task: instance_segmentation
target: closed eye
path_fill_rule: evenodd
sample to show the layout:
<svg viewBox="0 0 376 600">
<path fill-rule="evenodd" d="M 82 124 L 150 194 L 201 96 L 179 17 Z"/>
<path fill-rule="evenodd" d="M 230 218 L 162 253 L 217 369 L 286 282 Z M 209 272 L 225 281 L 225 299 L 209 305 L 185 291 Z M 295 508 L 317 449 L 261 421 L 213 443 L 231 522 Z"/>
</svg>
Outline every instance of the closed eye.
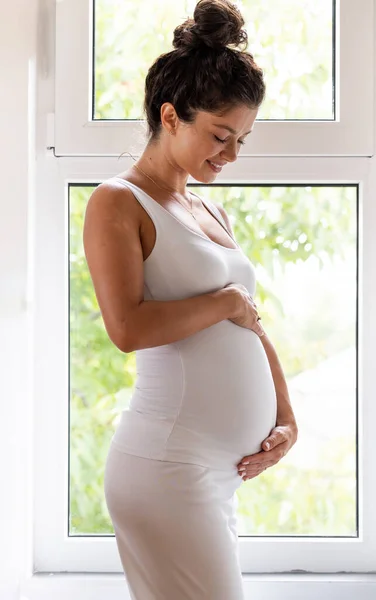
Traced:
<svg viewBox="0 0 376 600">
<path fill-rule="evenodd" d="M 214 134 L 214 138 L 221 143 L 223 143 L 223 144 L 227 142 L 227 139 L 223 140 L 219 138 L 215 135 Z M 238 143 L 243 145 L 244 143 L 245 145 L 245 141 L 238 140 Z"/>
</svg>

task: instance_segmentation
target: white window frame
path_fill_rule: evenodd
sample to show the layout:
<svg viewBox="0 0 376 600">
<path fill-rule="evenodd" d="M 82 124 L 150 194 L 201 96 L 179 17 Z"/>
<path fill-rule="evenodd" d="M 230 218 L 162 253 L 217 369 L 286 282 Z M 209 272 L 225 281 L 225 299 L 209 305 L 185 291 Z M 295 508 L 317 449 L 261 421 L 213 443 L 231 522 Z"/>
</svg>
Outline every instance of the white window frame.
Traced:
<svg viewBox="0 0 376 600">
<path fill-rule="evenodd" d="M 373 125 L 374 76 L 373 59 L 373 0 L 336 0 L 336 17 L 337 23 L 335 68 L 337 121 L 256 121 L 254 131 L 240 151 L 242 156 L 323 156 L 323 146 L 327 156 L 370 156 L 374 154 Z M 125 149 L 124 140 L 132 140 L 132 152 L 138 152 L 142 147 L 144 139 L 143 121 L 93 121 L 91 117 L 93 21 L 92 0 L 61 0 L 57 3 L 56 20 L 56 127 L 55 150 L 57 156 L 119 156 Z"/>
<path fill-rule="evenodd" d="M 38 333 L 38 347 L 36 353 L 36 463 L 39 467 L 35 501 L 35 566 L 42 571 L 69 571 L 112 572 L 122 570 L 114 540 L 97 536 L 86 538 L 67 538 L 68 426 L 68 308 L 68 242 L 69 228 L 67 204 L 68 183 L 95 184 L 130 166 L 132 160 L 128 157 L 120 170 L 117 159 L 59 159 L 51 158 L 40 165 L 38 198 L 39 230 L 36 236 L 39 271 L 36 285 L 39 309 L 35 329 Z M 250 175 L 247 158 L 229 165 L 228 175 L 220 174 L 216 183 L 299 183 L 303 185 L 328 184 L 359 184 L 360 207 L 359 322 L 359 479 L 360 538 L 240 538 L 241 567 L 244 573 L 275 573 L 298 569 L 310 572 L 367 572 L 375 569 L 376 544 L 376 523 L 371 500 L 376 491 L 373 462 L 367 459 L 372 449 L 373 424 L 376 418 L 376 405 L 372 400 L 374 388 L 371 358 L 376 334 L 375 322 L 372 318 L 372 298 L 376 297 L 376 274 L 371 260 L 372 224 L 375 220 L 375 203 L 371 203 L 370 165 L 373 159 L 355 158 L 272 158 L 254 158 Z"/>
<path fill-rule="evenodd" d="M 61 61 L 58 49 L 56 79 L 52 73 L 40 73 L 37 130 L 39 145 L 36 180 L 34 237 L 35 241 L 34 300 L 35 308 L 33 326 L 35 333 L 34 360 L 34 432 L 33 529 L 30 533 L 30 572 L 23 580 L 19 590 L 30 599 L 65 598 L 68 593 L 71 600 L 98 599 L 111 592 L 111 598 L 127 598 L 123 572 L 114 536 L 94 536 L 69 538 L 67 534 L 68 496 L 68 335 L 69 331 L 68 278 L 68 251 L 69 221 L 67 197 L 69 183 L 96 184 L 128 168 L 134 161 L 127 157 L 117 160 L 134 131 L 132 123 L 93 124 L 83 127 L 74 121 L 67 142 L 74 155 L 58 158 L 59 107 L 61 98 L 55 104 L 57 116 L 55 133 L 49 126 L 53 121 L 53 98 Z M 373 499 L 376 495 L 376 472 L 370 459 L 376 452 L 373 424 L 376 420 L 376 405 L 373 399 L 375 388 L 372 359 L 376 334 L 376 272 L 374 268 L 376 245 L 373 225 L 376 221 L 376 157 L 356 156 L 357 141 L 348 126 L 347 148 L 354 156 L 311 156 L 264 156 L 262 152 L 250 159 L 244 153 L 218 176 L 215 183 L 284 184 L 359 184 L 359 214 L 358 411 L 359 538 L 331 538 L 293 537 L 240 539 L 240 555 L 246 598 L 266 597 L 270 600 L 289 600 L 293 598 L 332 600 L 374 599 L 376 590 L 376 549 L 376 514 L 373 508 Z M 112 137 L 120 134 L 121 147 L 113 153 L 106 136 Z M 372 139 L 369 149 L 374 147 L 376 136 L 373 130 L 374 118 L 373 113 L 368 124 Z M 62 0 L 57 6 L 57 15 L 64 5 L 71 6 L 73 0 Z M 302 128 L 297 139 L 303 139 L 304 123 L 287 123 Z M 349 1 L 342 0 L 342 15 Z M 69 32 L 72 43 L 72 27 L 67 27 L 64 32 Z M 374 18 L 369 2 L 365 3 Z M 48 579 L 44 576 L 51 573 L 56 575 Z M 367 98 L 364 113 L 369 108 Z M 258 127 L 270 125 L 260 122 Z"/>
</svg>

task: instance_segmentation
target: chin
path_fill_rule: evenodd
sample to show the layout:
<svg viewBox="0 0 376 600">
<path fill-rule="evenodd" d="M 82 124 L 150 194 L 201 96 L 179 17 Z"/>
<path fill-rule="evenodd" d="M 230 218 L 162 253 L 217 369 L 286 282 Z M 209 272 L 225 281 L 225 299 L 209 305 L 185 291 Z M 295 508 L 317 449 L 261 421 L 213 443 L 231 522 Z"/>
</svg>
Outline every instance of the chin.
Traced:
<svg viewBox="0 0 376 600">
<path fill-rule="evenodd" d="M 207 184 L 213 182 L 216 178 L 217 174 L 213 172 L 208 172 L 207 173 L 208 169 L 204 167 L 205 168 L 200 171 L 192 172 L 190 173 L 191 177 L 195 179 L 198 182 Z"/>
</svg>

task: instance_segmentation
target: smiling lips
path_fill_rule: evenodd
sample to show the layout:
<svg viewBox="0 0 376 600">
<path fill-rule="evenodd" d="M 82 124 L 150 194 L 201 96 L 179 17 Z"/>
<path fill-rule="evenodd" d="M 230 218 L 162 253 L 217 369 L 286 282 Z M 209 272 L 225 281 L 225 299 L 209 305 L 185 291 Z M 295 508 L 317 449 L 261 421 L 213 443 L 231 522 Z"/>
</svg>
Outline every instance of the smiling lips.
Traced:
<svg viewBox="0 0 376 600">
<path fill-rule="evenodd" d="M 208 163 L 213 170 L 217 173 L 219 173 L 222 169 L 223 165 L 216 163 L 210 162 L 212 161 L 207 160 Z"/>
</svg>

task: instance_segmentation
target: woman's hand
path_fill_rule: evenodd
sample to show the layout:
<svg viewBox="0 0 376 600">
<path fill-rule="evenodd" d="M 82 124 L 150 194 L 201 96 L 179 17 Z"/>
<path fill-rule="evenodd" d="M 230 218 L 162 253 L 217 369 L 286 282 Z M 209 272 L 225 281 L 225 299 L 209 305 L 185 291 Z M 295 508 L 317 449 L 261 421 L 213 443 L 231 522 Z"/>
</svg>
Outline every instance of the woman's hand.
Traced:
<svg viewBox="0 0 376 600">
<path fill-rule="evenodd" d="M 244 285 L 235 283 L 232 283 L 225 286 L 225 288 L 232 288 L 237 294 L 237 298 L 238 300 L 236 314 L 232 317 L 229 320 L 242 327 L 253 330 L 256 333 L 261 337 L 265 334 L 264 330 L 259 320 L 257 320 L 259 316 L 257 311 L 257 307 L 252 297 Z"/>
<path fill-rule="evenodd" d="M 280 424 L 275 425 L 268 437 L 261 444 L 263 449 L 261 452 L 251 455 L 245 456 L 238 465 L 238 472 L 244 481 L 256 477 L 267 468 L 277 464 L 287 453 L 295 443 L 297 439 L 297 435 L 298 431 L 295 423 Z"/>
</svg>

